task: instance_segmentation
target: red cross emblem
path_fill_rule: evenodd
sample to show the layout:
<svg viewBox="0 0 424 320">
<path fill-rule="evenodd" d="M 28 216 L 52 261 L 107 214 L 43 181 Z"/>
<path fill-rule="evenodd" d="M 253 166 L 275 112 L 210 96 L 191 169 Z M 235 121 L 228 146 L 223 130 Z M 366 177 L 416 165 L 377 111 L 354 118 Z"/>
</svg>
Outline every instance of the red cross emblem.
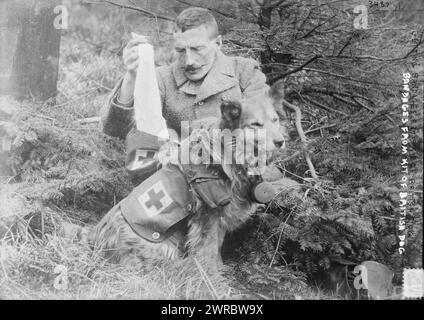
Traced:
<svg viewBox="0 0 424 320">
<path fill-rule="evenodd" d="M 162 181 L 158 181 L 150 188 L 140 196 L 138 197 L 138 201 L 145 211 L 149 217 L 153 217 L 159 214 L 172 203 L 172 199 L 167 192 L 163 185 Z"/>
<path fill-rule="evenodd" d="M 135 156 L 132 163 L 130 171 L 131 170 L 137 170 L 148 167 L 155 163 L 156 161 L 155 157 L 157 152 L 153 151 L 146 150 L 142 150 L 138 149 L 139 150 L 136 150 Z"/>
</svg>

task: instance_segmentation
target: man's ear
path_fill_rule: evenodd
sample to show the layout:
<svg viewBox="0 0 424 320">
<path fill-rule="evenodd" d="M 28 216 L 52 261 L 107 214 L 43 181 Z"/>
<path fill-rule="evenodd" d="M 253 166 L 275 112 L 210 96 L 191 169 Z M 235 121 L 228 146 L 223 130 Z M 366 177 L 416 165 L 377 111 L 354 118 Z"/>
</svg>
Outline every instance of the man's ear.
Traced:
<svg viewBox="0 0 424 320">
<path fill-rule="evenodd" d="M 222 44 L 222 37 L 220 34 L 216 39 L 215 41 L 219 49 L 221 48 Z"/>
<path fill-rule="evenodd" d="M 222 129 L 227 128 L 232 130 L 238 127 L 242 110 L 240 102 L 237 101 L 225 100 L 221 102 L 221 114 L 222 118 L 221 127 Z"/>
</svg>

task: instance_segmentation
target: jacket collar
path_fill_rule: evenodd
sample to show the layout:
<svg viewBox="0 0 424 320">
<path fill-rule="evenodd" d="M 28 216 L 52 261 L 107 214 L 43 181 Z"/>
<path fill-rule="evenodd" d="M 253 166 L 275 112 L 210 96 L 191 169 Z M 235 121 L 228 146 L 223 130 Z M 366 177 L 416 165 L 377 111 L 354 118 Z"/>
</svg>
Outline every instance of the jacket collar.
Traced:
<svg viewBox="0 0 424 320">
<path fill-rule="evenodd" d="M 238 82 L 235 78 L 235 73 L 233 64 L 231 58 L 225 55 L 220 51 L 218 51 L 214 64 L 202 82 L 193 82 L 186 78 L 182 69 L 177 66 L 175 63 L 172 68 L 172 72 L 177 85 L 180 90 L 188 94 L 196 95 L 195 103 L 196 103 L 218 93 L 226 90 L 236 85 Z"/>
</svg>

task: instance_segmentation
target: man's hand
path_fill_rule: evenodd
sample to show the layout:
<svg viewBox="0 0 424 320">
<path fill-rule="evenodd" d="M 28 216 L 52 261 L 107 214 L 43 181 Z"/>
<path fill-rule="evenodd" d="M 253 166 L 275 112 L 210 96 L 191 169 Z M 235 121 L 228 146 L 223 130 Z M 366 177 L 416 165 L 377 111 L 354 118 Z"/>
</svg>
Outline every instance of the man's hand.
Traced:
<svg viewBox="0 0 424 320">
<path fill-rule="evenodd" d="M 132 32 L 133 38 L 128 43 L 123 51 L 123 60 L 126 70 L 126 71 L 119 94 L 119 101 L 123 103 L 128 103 L 133 99 L 134 95 L 135 79 L 136 81 L 137 70 L 139 63 L 139 57 L 138 44 L 148 43 L 147 37 L 133 33 Z"/>
<path fill-rule="evenodd" d="M 123 51 L 123 58 L 124 64 L 128 73 L 135 79 L 137 69 L 139 62 L 138 45 L 140 44 L 147 43 L 148 41 L 147 37 L 133 33 L 132 32 L 133 39 L 130 40 L 126 46 Z"/>
</svg>

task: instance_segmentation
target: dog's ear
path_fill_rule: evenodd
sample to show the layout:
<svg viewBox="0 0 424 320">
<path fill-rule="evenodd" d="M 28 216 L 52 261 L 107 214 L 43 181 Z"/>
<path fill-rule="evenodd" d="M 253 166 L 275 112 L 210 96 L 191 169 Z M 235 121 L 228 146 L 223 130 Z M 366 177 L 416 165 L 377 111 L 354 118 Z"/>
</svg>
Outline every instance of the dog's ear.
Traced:
<svg viewBox="0 0 424 320">
<path fill-rule="evenodd" d="M 273 84 L 269 90 L 269 95 L 272 101 L 275 110 L 279 115 L 282 118 L 287 118 L 285 110 L 283 106 L 283 101 L 285 97 L 284 92 L 284 82 L 283 80 L 279 80 Z"/>
<path fill-rule="evenodd" d="M 284 98 L 284 82 L 283 80 L 279 80 L 272 85 L 269 91 L 269 95 L 273 102 L 274 107 L 277 109 L 282 106 L 282 105 Z"/>
<path fill-rule="evenodd" d="M 238 127 L 242 110 L 240 102 L 236 101 L 227 100 L 223 100 L 221 104 L 221 113 L 222 117 L 221 128 L 227 128 L 232 130 Z"/>
</svg>

